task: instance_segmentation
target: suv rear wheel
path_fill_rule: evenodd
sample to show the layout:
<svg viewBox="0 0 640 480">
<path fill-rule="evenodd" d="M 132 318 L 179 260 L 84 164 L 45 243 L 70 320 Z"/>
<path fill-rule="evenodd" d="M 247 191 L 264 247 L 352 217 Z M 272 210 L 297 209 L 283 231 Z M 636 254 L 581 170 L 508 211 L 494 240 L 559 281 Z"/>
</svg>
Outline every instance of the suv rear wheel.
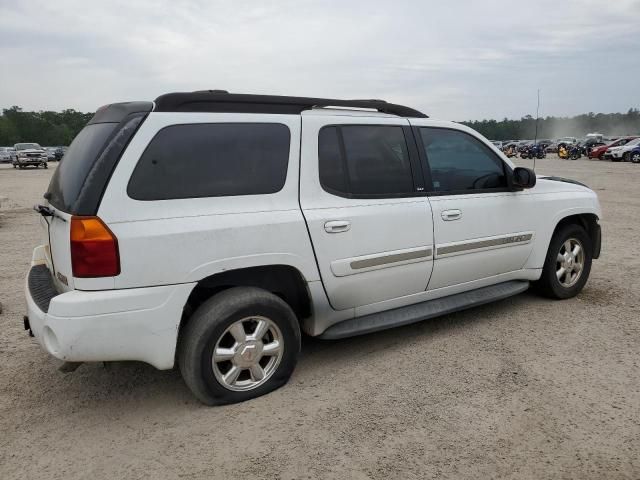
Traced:
<svg viewBox="0 0 640 480">
<path fill-rule="evenodd" d="M 219 293 L 201 305 L 192 316 L 181 336 L 179 347 L 179 366 L 185 382 L 199 400 L 208 405 L 234 403 L 257 397 L 277 389 L 288 381 L 295 367 L 300 349 L 300 330 L 296 316 L 288 304 L 278 297 L 264 290 L 251 287 L 236 287 Z"/>
<path fill-rule="evenodd" d="M 551 240 L 541 277 L 535 285 L 540 293 L 551 298 L 564 299 L 573 297 L 579 293 L 587 282 L 591 267 L 592 259 L 592 242 L 585 230 L 581 226 L 574 224 L 568 224 L 556 231 Z"/>
</svg>

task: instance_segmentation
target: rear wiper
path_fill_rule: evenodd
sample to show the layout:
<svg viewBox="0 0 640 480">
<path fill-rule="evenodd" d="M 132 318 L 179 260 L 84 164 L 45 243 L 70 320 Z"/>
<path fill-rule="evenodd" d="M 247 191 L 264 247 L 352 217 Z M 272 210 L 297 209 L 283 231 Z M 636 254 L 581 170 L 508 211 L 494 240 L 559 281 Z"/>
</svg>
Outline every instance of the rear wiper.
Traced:
<svg viewBox="0 0 640 480">
<path fill-rule="evenodd" d="M 34 205 L 33 209 L 40 214 L 45 217 L 53 217 L 54 215 L 54 211 L 50 208 L 44 205 L 38 204 Z"/>
<path fill-rule="evenodd" d="M 40 204 L 36 204 L 38 205 L 34 205 L 33 209 L 38 213 L 44 217 L 55 217 L 60 219 L 64 221 L 66 221 L 66 219 L 60 215 L 56 214 L 55 210 L 47 206 Z"/>
</svg>

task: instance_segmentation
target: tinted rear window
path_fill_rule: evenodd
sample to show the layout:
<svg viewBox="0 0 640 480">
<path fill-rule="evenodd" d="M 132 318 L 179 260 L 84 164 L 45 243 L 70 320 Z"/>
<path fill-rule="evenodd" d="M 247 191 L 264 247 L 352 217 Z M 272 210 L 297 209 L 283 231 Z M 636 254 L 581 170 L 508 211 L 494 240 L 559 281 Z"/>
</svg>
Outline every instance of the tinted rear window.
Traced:
<svg viewBox="0 0 640 480">
<path fill-rule="evenodd" d="M 379 197 L 405 195 L 413 194 L 413 178 L 407 145 L 402 126 L 354 125 L 330 126 L 322 128 L 319 135 L 319 173 L 321 185 L 327 192 L 342 196 Z"/>
<path fill-rule="evenodd" d="M 72 212 L 76 201 L 87 176 L 97 158 L 104 147 L 107 140 L 119 123 L 100 123 L 88 125 L 77 135 L 68 149 L 53 176 L 45 196 L 54 207 L 67 212 Z"/>
<path fill-rule="evenodd" d="M 289 153 L 290 133 L 287 126 L 280 124 L 239 123 L 235 124 L 197 124 L 175 125 L 162 129 L 152 140 L 141 157 L 131 177 L 127 191 L 131 198 L 139 200 L 158 200 L 222 196 L 268 194 L 281 190 L 285 183 Z"/>
</svg>

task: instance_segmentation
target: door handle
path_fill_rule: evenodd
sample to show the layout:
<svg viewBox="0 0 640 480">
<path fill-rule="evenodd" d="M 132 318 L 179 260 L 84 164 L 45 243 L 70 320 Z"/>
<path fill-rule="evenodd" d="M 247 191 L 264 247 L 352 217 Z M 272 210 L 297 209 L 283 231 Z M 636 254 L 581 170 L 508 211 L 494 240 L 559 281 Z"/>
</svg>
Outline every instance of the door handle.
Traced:
<svg viewBox="0 0 640 480">
<path fill-rule="evenodd" d="M 451 221 L 460 219 L 462 217 L 462 213 L 461 210 L 457 209 L 452 209 L 454 210 L 446 210 L 441 213 L 441 218 L 445 221 Z"/>
<path fill-rule="evenodd" d="M 351 224 L 349 221 L 343 220 L 338 221 L 337 219 L 333 221 L 328 221 L 324 224 L 324 228 L 327 233 L 338 233 L 345 232 L 350 230 Z"/>
</svg>

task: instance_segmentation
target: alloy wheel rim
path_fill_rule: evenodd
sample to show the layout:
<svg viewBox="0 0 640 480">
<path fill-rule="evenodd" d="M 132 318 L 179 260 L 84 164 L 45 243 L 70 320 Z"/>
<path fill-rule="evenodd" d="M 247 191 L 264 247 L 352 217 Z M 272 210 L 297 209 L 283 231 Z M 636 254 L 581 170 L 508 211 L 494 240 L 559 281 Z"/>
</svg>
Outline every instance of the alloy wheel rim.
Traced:
<svg viewBox="0 0 640 480">
<path fill-rule="evenodd" d="M 565 288 L 569 288 L 576 284 L 581 277 L 584 267 L 584 260 L 585 258 L 583 245 L 580 241 L 574 238 L 568 238 L 561 246 L 557 255 L 556 266 L 556 276 L 560 284 Z"/>
<path fill-rule="evenodd" d="M 250 316 L 233 322 L 218 339 L 214 348 L 212 356 L 212 366 L 215 377 L 222 386 L 233 391 L 243 391 L 255 389 L 266 382 L 276 371 L 284 353 L 283 337 L 279 328 L 271 319 L 260 316 Z"/>
</svg>

